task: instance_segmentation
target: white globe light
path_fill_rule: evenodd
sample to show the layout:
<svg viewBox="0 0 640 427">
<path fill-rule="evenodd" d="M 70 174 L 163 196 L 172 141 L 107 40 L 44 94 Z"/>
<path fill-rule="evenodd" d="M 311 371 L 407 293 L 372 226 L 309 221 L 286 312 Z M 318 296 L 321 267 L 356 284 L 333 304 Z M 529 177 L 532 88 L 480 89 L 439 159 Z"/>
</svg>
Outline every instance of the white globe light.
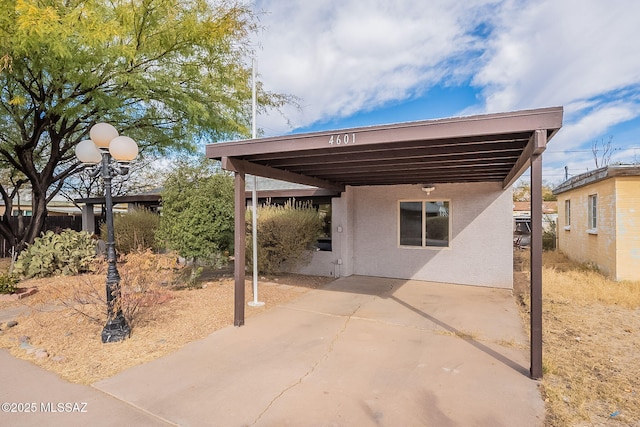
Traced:
<svg viewBox="0 0 640 427">
<path fill-rule="evenodd" d="M 122 161 L 127 162 L 132 160 L 136 158 L 138 154 L 138 147 L 136 143 L 132 138 L 125 136 L 118 136 L 112 140 L 109 146 L 109 151 L 112 157 L 118 161 Z"/>
<path fill-rule="evenodd" d="M 96 123 L 90 130 L 90 137 L 97 147 L 107 149 L 111 141 L 119 135 L 115 127 L 107 123 Z"/>
<path fill-rule="evenodd" d="M 99 163 L 102 159 L 102 155 L 100 151 L 96 146 L 92 140 L 84 140 L 76 145 L 75 152 L 76 156 L 82 163 L 87 164 L 95 164 Z"/>
</svg>

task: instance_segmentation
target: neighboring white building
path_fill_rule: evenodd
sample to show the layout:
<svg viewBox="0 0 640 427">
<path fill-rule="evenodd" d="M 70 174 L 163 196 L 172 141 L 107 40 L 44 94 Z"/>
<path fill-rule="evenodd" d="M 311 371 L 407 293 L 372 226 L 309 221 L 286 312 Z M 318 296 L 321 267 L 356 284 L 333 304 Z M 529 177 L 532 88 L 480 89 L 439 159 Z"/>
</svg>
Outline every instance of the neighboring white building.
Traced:
<svg viewBox="0 0 640 427">
<path fill-rule="evenodd" d="M 338 277 L 355 275 L 401 278 L 506 288 L 512 287 L 512 254 L 511 191 L 503 191 L 500 185 L 492 183 L 454 184 L 435 184 L 429 194 L 425 193 L 420 185 L 347 187 L 344 193 L 324 191 L 319 188 L 257 177 L 259 203 L 269 199 L 280 203 L 291 198 L 312 201 L 315 206 L 331 205 L 330 231 L 326 237 L 331 244 L 320 246 L 324 249 L 313 252 L 309 263 L 295 268 L 293 272 L 303 274 Z M 253 180 L 252 176 L 246 179 L 246 199 L 249 207 Z M 485 230 L 492 230 L 492 235 L 484 239 L 475 239 L 476 234 L 484 234 Z M 467 260 L 468 269 L 458 266 L 460 255 Z M 424 217 L 426 225 L 424 236 L 422 232 Z M 430 228 L 435 228 L 435 236 L 430 235 Z M 433 222 L 435 227 L 429 227 L 428 221 Z"/>
<path fill-rule="evenodd" d="M 222 160 L 223 168 L 243 174 L 240 182 L 245 193 L 252 184 L 253 179 L 245 179 L 244 173 L 299 184 L 298 190 L 312 192 L 311 185 L 331 194 L 331 251 L 316 251 L 310 264 L 299 269 L 302 273 L 332 276 L 366 275 L 505 288 L 513 287 L 513 217 L 512 186 L 561 126 L 562 108 L 538 110 L 388 125 L 338 131 L 209 144 L 206 156 Z M 244 237 L 236 236 L 239 245 Z"/>
<path fill-rule="evenodd" d="M 332 251 L 315 251 L 310 263 L 299 268 L 298 273 L 340 277 L 354 274 L 495 287 L 510 288 L 513 283 L 513 239 L 510 189 L 505 191 L 497 183 L 474 183 L 470 184 L 438 184 L 428 197 L 422 190 L 421 185 L 347 187 L 344 193 L 332 200 Z M 437 217 L 441 218 L 437 238 L 431 239 L 429 235 L 429 220 Z"/>
</svg>

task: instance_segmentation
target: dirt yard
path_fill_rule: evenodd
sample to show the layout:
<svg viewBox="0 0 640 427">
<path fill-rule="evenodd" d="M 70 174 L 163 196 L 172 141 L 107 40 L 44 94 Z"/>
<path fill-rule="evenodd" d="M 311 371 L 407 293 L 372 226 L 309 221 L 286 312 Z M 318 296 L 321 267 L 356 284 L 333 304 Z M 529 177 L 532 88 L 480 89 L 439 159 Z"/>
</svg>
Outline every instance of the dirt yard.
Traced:
<svg viewBox="0 0 640 427">
<path fill-rule="evenodd" d="M 119 266 L 123 281 L 123 292 L 134 287 L 132 294 L 137 297 L 131 323 L 132 333 L 130 338 L 120 343 L 101 344 L 101 332 L 107 317 L 104 313 L 105 271 L 78 276 L 27 280 L 20 282 L 19 287 L 36 287 L 38 293 L 18 301 L 0 301 L 0 310 L 10 308 L 22 308 L 27 311 L 17 319 L 18 324 L 10 328 L 0 323 L 0 347 L 8 349 L 14 356 L 28 360 L 72 382 L 87 384 L 109 377 L 125 369 L 160 357 L 174 351 L 190 342 L 204 337 L 219 329 L 233 325 L 234 282 L 228 270 L 214 272 L 205 270 L 198 287 L 182 289 L 166 286 L 151 285 L 138 277 L 130 278 L 130 273 L 125 266 Z M 259 279 L 259 300 L 266 303 L 262 308 L 245 305 L 245 316 L 249 317 L 290 300 L 333 279 L 331 278 L 292 275 Z M 252 282 L 249 276 L 245 291 L 247 301 L 253 300 Z M 167 271 L 153 268 L 151 273 L 159 279 Z M 142 267 L 138 261 L 136 268 Z"/>
<path fill-rule="evenodd" d="M 570 261 L 558 252 L 548 252 L 543 255 L 543 366 L 544 378 L 541 384 L 547 412 L 546 426 L 640 426 L 640 282 L 612 282 L 593 269 Z M 529 297 L 528 261 L 526 251 L 517 251 L 515 261 L 515 280 L 514 292 L 520 303 L 524 321 L 528 323 Z"/>
</svg>

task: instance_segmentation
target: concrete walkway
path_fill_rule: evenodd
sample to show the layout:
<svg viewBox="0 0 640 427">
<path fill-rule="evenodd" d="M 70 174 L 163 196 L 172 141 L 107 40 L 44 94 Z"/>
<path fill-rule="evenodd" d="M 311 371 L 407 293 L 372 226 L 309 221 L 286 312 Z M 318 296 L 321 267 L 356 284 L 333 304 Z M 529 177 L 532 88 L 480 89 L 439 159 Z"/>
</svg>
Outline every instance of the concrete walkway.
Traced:
<svg viewBox="0 0 640 427">
<path fill-rule="evenodd" d="M 511 291 L 382 278 L 350 277 L 337 280 L 321 290 L 311 291 L 294 301 L 249 319 L 243 328 L 228 327 L 163 358 L 130 369 L 90 387 L 69 384 L 36 367 L 0 352 L 0 367 L 12 370 L 8 383 L 3 375 L 1 401 L 88 401 L 86 414 L 0 414 L 0 425 L 136 425 L 233 426 L 542 426 L 545 409 L 535 382 L 527 377 L 529 361 L 525 334 Z M 44 381 L 45 387 L 35 390 L 23 378 L 23 374 Z"/>
<path fill-rule="evenodd" d="M 170 424 L 127 403 L 89 386 L 74 384 L 64 381 L 54 374 L 26 361 L 15 358 L 4 349 L 0 349 L 0 419 L 0 426 L 38 427 L 43 426 L 76 426 L 80 427 L 91 426 L 166 426 Z"/>
</svg>

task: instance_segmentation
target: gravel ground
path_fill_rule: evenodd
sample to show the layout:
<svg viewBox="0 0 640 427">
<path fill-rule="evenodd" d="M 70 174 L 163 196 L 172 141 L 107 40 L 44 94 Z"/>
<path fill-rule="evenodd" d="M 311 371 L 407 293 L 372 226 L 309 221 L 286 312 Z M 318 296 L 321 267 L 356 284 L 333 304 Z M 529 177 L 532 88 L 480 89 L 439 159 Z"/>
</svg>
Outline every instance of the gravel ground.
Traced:
<svg viewBox="0 0 640 427">
<path fill-rule="evenodd" d="M 206 336 L 218 329 L 233 325 L 233 308 L 234 282 L 228 271 L 206 272 L 201 277 L 200 288 L 176 289 L 168 286 L 160 287 L 137 282 L 128 297 L 136 300 L 136 310 L 131 322 L 133 335 L 121 343 L 102 344 L 100 336 L 106 318 L 103 299 L 105 278 L 104 273 L 77 276 L 24 280 L 19 287 L 37 287 L 37 293 L 24 299 L 15 301 L 0 301 L 0 311 L 21 308 L 26 311 L 16 318 L 18 325 L 9 328 L 5 322 L 0 325 L 0 347 L 8 349 L 14 356 L 28 360 L 72 382 L 88 384 L 111 376 L 125 369 L 163 356 L 178 349 L 188 343 Z M 259 300 L 266 302 L 263 307 L 245 307 L 245 314 L 247 318 L 293 299 L 332 280 L 332 278 L 294 275 L 283 275 L 274 277 L 261 277 L 259 281 Z M 248 277 L 245 293 L 247 301 L 253 300 L 251 277 Z"/>
</svg>

